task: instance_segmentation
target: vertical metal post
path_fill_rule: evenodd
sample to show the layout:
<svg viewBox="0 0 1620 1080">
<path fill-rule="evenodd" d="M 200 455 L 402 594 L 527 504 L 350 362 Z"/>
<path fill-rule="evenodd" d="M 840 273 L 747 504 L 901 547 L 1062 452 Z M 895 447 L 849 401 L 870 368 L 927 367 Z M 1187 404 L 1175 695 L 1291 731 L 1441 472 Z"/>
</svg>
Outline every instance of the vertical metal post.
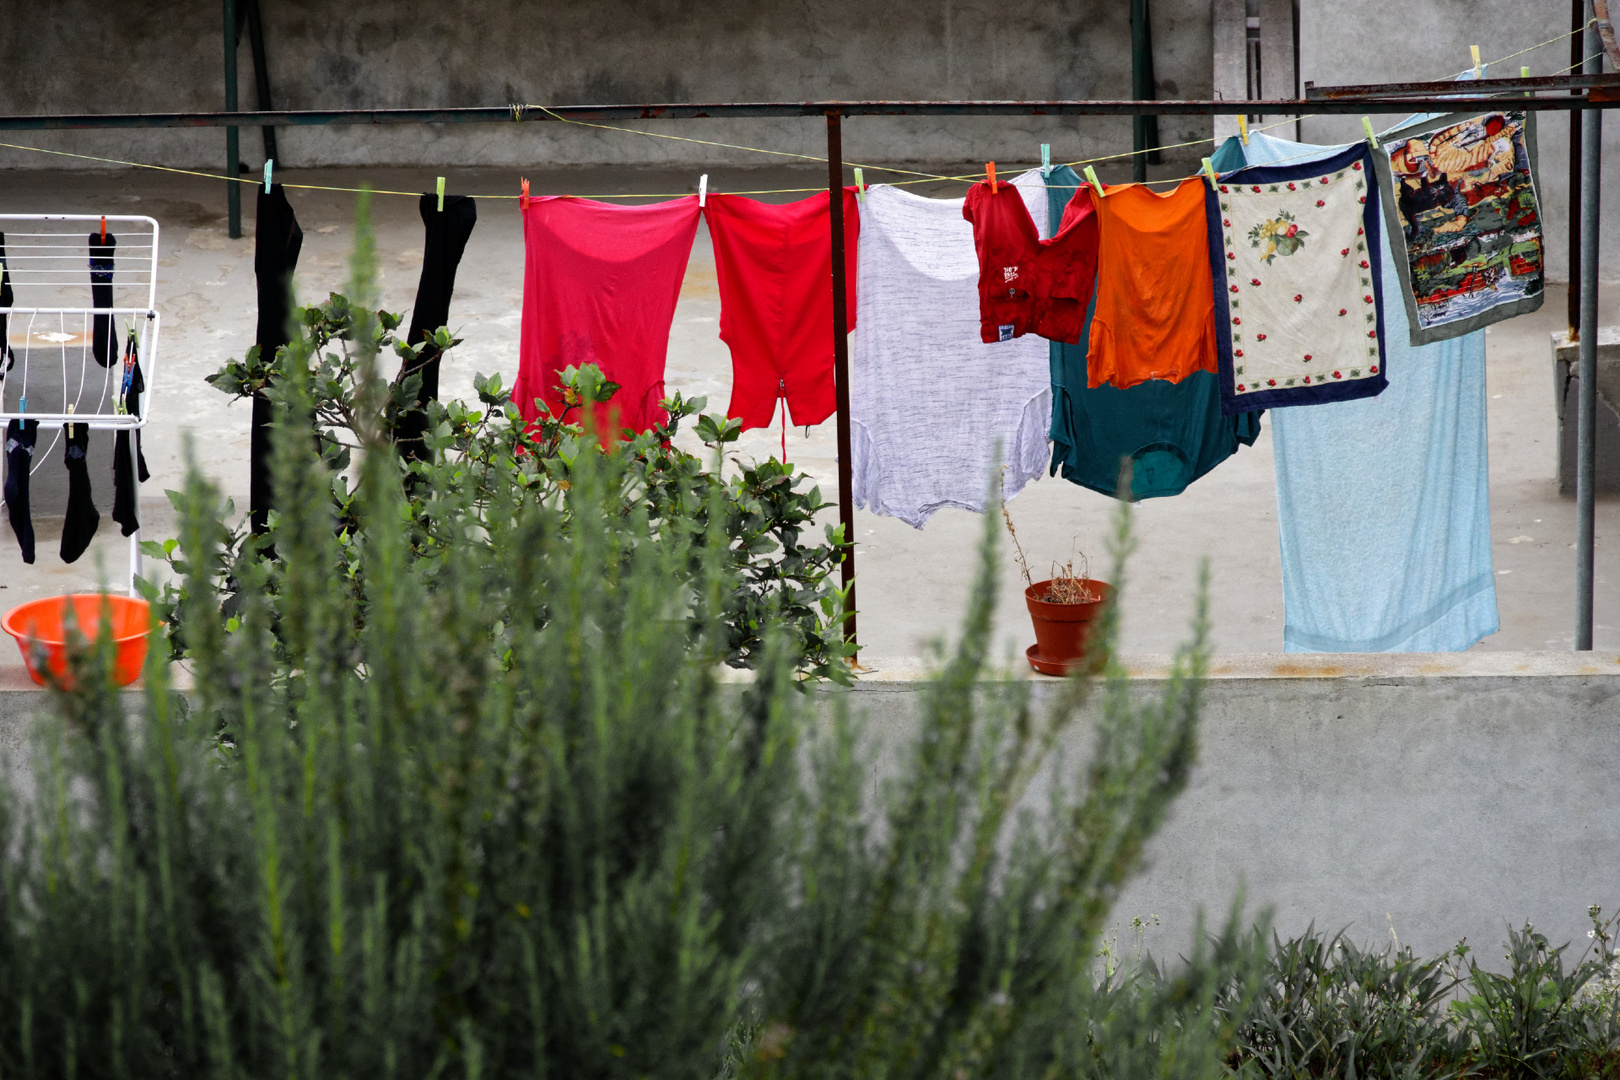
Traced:
<svg viewBox="0 0 1620 1080">
<path fill-rule="evenodd" d="M 855 586 L 855 564 L 849 370 L 845 233 L 843 207 L 843 170 L 841 140 L 841 114 L 836 110 L 828 110 L 827 117 L 828 190 L 831 255 L 831 287 L 833 291 L 833 340 L 835 375 L 839 502 L 839 521 L 843 528 L 845 547 L 841 568 L 841 582 L 846 598 L 845 641 L 858 646 Z"/>
<path fill-rule="evenodd" d="M 262 111 L 273 110 L 259 0 L 243 0 L 255 72 L 256 94 L 258 109 Z M 264 153 L 267 160 L 275 160 L 280 168 L 285 166 L 277 148 L 276 128 L 265 124 L 261 129 Z"/>
<path fill-rule="evenodd" d="M 1147 0 L 1131 0 L 1130 14 L 1132 53 L 1132 97 L 1139 102 L 1155 98 L 1155 74 L 1153 68 L 1151 24 Z M 1148 163 L 1157 164 L 1158 154 L 1154 152 L 1158 140 L 1157 117 L 1145 114 L 1133 116 L 1133 181 L 1145 182 Z"/>
<path fill-rule="evenodd" d="M 1581 210 L 1582 194 L 1582 160 L 1583 146 L 1582 125 L 1583 111 L 1571 109 L 1569 113 L 1569 201 L 1567 321 L 1570 334 L 1576 337 L 1579 333 L 1580 321 L 1582 221 Z M 1586 20 L 1586 0 L 1571 0 L 1571 71 L 1580 72 L 1586 52 L 1585 35 L 1580 31 Z M 1582 90 L 1570 90 L 1571 96 L 1581 96 Z"/>
<path fill-rule="evenodd" d="M 234 112 L 238 110 L 237 89 L 237 51 L 238 39 L 235 0 L 223 0 L 225 111 Z M 226 163 L 229 237 L 241 238 L 241 186 L 237 181 L 240 174 L 240 164 L 238 127 L 226 127 Z"/>
<path fill-rule="evenodd" d="M 1576 650 L 1589 650 L 1593 648 L 1595 518 L 1594 514 L 1597 329 L 1602 110 L 1591 110 L 1582 123 L 1581 260 L 1577 482 L 1577 609 Z M 1601 70 L 1601 51 L 1595 27 L 1587 32 L 1589 51 L 1600 54 L 1586 65 L 1589 72 Z"/>
</svg>

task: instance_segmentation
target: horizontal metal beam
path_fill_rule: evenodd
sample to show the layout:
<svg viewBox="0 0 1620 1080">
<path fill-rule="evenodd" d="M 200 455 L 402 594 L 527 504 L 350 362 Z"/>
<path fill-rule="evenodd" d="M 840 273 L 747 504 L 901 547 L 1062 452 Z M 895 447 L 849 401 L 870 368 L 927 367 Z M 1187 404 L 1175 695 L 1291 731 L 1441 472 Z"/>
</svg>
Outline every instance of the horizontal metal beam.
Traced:
<svg viewBox="0 0 1620 1080">
<path fill-rule="evenodd" d="M 1314 103 L 1347 98 L 1380 99 L 1392 96 L 1433 95 L 1455 96 L 1459 91 L 1472 95 L 1476 93 L 1494 93 L 1507 94 L 1533 90 L 1568 90 L 1595 87 L 1620 88 L 1620 73 L 1605 73 L 1473 80 L 1462 82 L 1450 80 L 1319 87 L 1310 81 L 1304 84 L 1306 99 Z"/>
<path fill-rule="evenodd" d="M 909 115 L 955 116 L 1076 115 L 1269 115 L 1359 113 L 1374 105 L 1387 112 L 1450 111 L 1492 101 L 1489 97 L 1460 99 L 1454 89 L 1447 95 L 1409 95 L 1395 98 L 1235 101 L 1231 100 L 899 101 L 838 101 L 779 103 L 750 103 L 470 107 L 435 109 L 375 109 L 0 116 L 0 130 L 59 130 L 281 126 L 488 123 L 570 120 L 631 120 L 794 117 Z M 1616 108 L 1620 102 L 1566 96 L 1526 97 L 1516 93 L 1497 99 L 1518 109 L 1554 111 Z"/>
</svg>

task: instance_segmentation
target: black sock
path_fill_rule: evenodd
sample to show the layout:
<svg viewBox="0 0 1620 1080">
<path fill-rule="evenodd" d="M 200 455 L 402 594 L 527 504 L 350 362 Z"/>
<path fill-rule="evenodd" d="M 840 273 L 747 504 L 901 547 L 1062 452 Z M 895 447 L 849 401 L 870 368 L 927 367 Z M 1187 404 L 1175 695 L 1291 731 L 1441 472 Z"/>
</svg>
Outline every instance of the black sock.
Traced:
<svg viewBox="0 0 1620 1080">
<path fill-rule="evenodd" d="M 426 234 L 422 270 L 406 341 L 413 345 L 421 344 L 447 323 L 457 269 L 476 221 L 476 204 L 470 196 L 446 196 L 443 211 L 437 210 L 437 195 L 422 195 L 419 208 Z M 426 413 L 419 408 L 407 412 L 397 421 L 394 436 L 404 457 L 427 461 L 428 455 L 422 440 L 426 430 Z M 422 382 L 418 398 L 419 404 L 437 400 L 440 363 L 437 347 L 428 345 L 418 358 Z M 408 375 L 402 364 L 399 380 Z"/>
<path fill-rule="evenodd" d="M 65 563 L 73 563 L 86 551 L 99 527 L 100 515 L 93 504 L 90 478 L 86 456 L 89 442 L 90 429 L 85 423 L 64 425 L 72 431 L 67 437 L 63 459 L 69 474 L 69 494 L 59 554 Z"/>
<path fill-rule="evenodd" d="M 267 193 L 259 187 L 255 228 L 255 269 L 258 305 L 256 340 L 262 360 L 268 365 L 273 360 L 278 347 L 288 344 L 291 303 L 290 283 L 301 249 L 302 233 L 282 186 L 277 184 Z M 253 533 L 264 533 L 272 503 L 270 456 L 271 452 L 270 426 L 275 416 L 270 401 L 262 394 L 254 395 L 250 423 L 250 520 Z"/>
<path fill-rule="evenodd" d="M 113 278 L 116 238 L 112 233 L 93 232 L 89 235 L 92 308 L 112 308 L 114 300 L 112 283 Z M 93 315 L 93 337 L 92 354 L 103 367 L 109 367 L 117 357 L 117 345 L 112 325 L 112 315 Z"/>
<path fill-rule="evenodd" d="M 6 474 L 3 491 L 11 526 L 17 537 L 25 564 L 33 564 L 35 560 L 35 538 L 30 514 L 29 476 L 37 439 L 38 421 L 12 419 L 7 423 L 5 443 Z"/>
<path fill-rule="evenodd" d="M 0 308 L 11 308 L 14 304 L 14 293 L 6 255 L 4 233 L 0 231 Z M 9 371 L 15 365 L 15 356 L 9 344 L 9 315 L 0 314 L 0 357 L 6 361 L 0 370 Z"/>
<path fill-rule="evenodd" d="M 122 535 L 129 536 L 139 529 L 138 508 L 130 460 L 130 439 L 134 439 L 136 467 L 141 483 L 150 478 L 140 445 L 139 432 L 121 429 L 115 433 L 113 469 L 114 498 L 111 516 L 121 527 Z M 139 395 L 144 391 L 144 382 L 135 348 L 135 340 L 132 333 L 126 345 L 129 384 L 123 391 L 124 411 L 129 415 L 136 415 Z"/>
</svg>

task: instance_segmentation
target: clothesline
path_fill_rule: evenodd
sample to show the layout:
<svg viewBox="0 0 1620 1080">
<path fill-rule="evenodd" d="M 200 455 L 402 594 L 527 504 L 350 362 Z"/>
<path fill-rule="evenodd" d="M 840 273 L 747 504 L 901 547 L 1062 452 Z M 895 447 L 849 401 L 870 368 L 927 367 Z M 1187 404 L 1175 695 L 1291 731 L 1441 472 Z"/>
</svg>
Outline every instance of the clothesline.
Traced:
<svg viewBox="0 0 1620 1080">
<path fill-rule="evenodd" d="M 823 163 L 828 159 L 822 156 L 728 143 L 577 120 L 559 115 L 546 105 L 513 105 L 514 113 L 535 109 L 567 124 L 775 156 Z M 258 185 L 263 181 L 254 177 L 233 177 L 222 174 L 2 142 L 0 148 L 36 153 L 250 185 Z M 974 183 L 985 174 L 942 175 L 896 167 L 845 161 L 845 167 L 913 176 L 917 179 L 896 181 L 893 186 L 946 182 Z M 1132 158 L 1138 154 L 1215 144 L 1215 138 L 1200 139 L 1060 163 L 1074 167 Z M 291 183 L 282 185 L 289 189 L 371 194 L 419 198 L 422 192 L 326 185 Z M 1581 27 L 1491 61 L 1481 63 L 1481 68 L 1505 62 L 1583 32 L 1597 21 L 1592 19 Z M 597 199 L 657 199 L 680 198 L 692 195 L 692 191 L 672 193 L 621 193 L 574 196 Z M 825 190 L 823 186 L 748 190 L 726 193 L 745 196 L 818 193 Z M 1264 131 L 1313 117 L 1317 114 L 1305 114 L 1249 130 Z M 520 199 L 520 194 L 472 194 L 469 198 L 495 200 Z M 1192 176 L 1147 181 L 1152 184 L 1178 184 Z M 1559 69 L 1551 74 L 1563 74 L 1583 66 L 1586 61 Z"/>
</svg>

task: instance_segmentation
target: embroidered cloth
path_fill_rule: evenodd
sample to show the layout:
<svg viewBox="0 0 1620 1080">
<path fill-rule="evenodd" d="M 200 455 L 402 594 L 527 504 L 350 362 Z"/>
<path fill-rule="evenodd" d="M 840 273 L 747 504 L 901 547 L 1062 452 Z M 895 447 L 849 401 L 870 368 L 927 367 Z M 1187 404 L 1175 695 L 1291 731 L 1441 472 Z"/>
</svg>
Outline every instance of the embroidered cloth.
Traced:
<svg viewBox="0 0 1620 1080">
<path fill-rule="evenodd" d="M 1382 346 L 1377 187 L 1371 183 L 1372 148 L 1362 143 L 1318 162 L 1247 168 L 1220 178 L 1218 198 L 1209 202 L 1210 263 L 1216 283 L 1216 328 L 1222 409 L 1227 413 L 1377 396 L 1388 384 Z"/>
</svg>

